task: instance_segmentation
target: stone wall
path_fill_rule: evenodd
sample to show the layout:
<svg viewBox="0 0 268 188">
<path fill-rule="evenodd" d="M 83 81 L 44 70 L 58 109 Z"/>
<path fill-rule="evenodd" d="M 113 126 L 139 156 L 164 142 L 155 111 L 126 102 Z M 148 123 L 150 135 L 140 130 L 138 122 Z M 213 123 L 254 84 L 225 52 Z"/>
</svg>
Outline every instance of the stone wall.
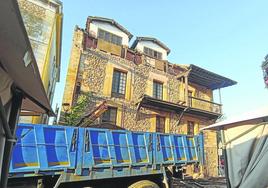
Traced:
<svg viewBox="0 0 268 188">
<path fill-rule="evenodd" d="M 214 176 L 218 176 L 218 155 L 217 140 L 217 136 L 216 132 L 212 131 L 205 131 L 204 134 L 204 142 L 205 156 L 204 175 L 209 177 L 211 176 L 216 177 Z"/>
<path fill-rule="evenodd" d="M 105 71 L 106 65 L 108 60 L 104 58 L 100 58 L 97 56 L 91 53 L 89 53 L 83 55 L 85 59 L 81 65 L 80 70 L 81 71 L 78 71 L 83 73 L 82 78 L 82 91 L 86 91 L 84 92 L 90 91 L 95 93 L 101 96 L 102 94 L 106 72 Z"/>
<path fill-rule="evenodd" d="M 82 49 L 83 37 L 83 30 L 82 30 L 77 27 L 76 26 L 73 37 L 73 42 L 71 52 L 70 61 L 66 78 L 66 82 L 65 86 L 63 99 L 63 103 L 69 103 L 71 106 L 74 101 L 73 98 L 74 96 L 76 83 L 77 79 L 78 69 L 80 62 L 81 53 Z"/>
</svg>

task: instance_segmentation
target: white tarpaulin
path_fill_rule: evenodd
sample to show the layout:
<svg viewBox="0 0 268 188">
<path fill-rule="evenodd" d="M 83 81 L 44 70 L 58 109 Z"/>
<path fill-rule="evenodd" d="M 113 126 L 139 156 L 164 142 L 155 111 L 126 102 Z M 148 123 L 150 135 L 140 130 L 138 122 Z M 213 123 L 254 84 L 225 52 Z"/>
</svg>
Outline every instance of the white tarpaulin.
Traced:
<svg viewBox="0 0 268 188">
<path fill-rule="evenodd" d="M 249 188 L 253 187 L 260 188 L 264 188 L 268 186 L 268 142 L 267 138 L 268 132 L 268 123 L 261 125 L 245 125 L 231 128 L 224 131 L 224 136 L 227 143 L 226 147 L 228 166 L 228 171 L 231 187 Z M 235 139 L 234 138 L 250 129 L 247 134 Z M 227 142 L 231 141 L 230 143 Z"/>
<path fill-rule="evenodd" d="M 229 182 L 232 188 L 237 188 L 235 187 L 244 188 L 264 188 L 268 187 L 268 129 L 268 124 L 267 120 L 268 114 L 268 108 L 263 108 L 265 109 L 260 109 L 235 118 L 231 120 L 228 120 L 214 124 L 203 129 L 223 130 L 223 136 L 222 141 L 225 143 L 227 163 L 226 163 L 228 170 L 228 176 Z"/>
</svg>

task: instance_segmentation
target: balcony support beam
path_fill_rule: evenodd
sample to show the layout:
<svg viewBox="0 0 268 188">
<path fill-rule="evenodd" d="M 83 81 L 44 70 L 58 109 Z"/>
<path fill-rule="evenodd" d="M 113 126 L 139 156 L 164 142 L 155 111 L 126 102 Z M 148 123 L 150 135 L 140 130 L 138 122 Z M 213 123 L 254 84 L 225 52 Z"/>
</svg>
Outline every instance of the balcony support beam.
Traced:
<svg viewBox="0 0 268 188">
<path fill-rule="evenodd" d="M 189 99 L 188 86 L 189 88 L 188 83 L 188 75 L 187 75 L 183 78 L 185 78 L 185 96 L 186 106 L 189 107 Z"/>
<path fill-rule="evenodd" d="M 219 88 L 219 103 L 222 104 L 221 92 L 221 88 Z M 222 106 L 220 106 L 220 113 L 222 113 Z"/>
</svg>

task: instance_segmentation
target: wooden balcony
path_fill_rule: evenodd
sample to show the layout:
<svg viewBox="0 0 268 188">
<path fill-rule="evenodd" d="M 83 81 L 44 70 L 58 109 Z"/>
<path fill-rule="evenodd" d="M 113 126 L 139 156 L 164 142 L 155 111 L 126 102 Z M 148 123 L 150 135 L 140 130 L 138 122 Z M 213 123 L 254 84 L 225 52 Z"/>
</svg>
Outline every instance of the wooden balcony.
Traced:
<svg viewBox="0 0 268 188">
<path fill-rule="evenodd" d="M 213 102 L 193 97 L 191 97 L 191 102 L 190 99 L 188 104 L 192 106 L 186 106 L 186 104 L 182 101 L 179 103 L 175 103 L 158 99 L 145 95 L 144 95 L 138 104 L 138 108 L 143 107 L 151 109 L 155 109 L 161 111 L 174 112 L 179 114 L 183 113 L 191 115 L 196 115 L 208 118 L 209 119 L 214 119 L 214 120 L 221 116 L 221 105 Z"/>
<path fill-rule="evenodd" d="M 221 114 L 222 112 L 222 105 L 217 103 L 199 98 L 189 96 L 189 107 L 197 109 L 204 111 L 213 112 L 211 113 Z"/>
</svg>

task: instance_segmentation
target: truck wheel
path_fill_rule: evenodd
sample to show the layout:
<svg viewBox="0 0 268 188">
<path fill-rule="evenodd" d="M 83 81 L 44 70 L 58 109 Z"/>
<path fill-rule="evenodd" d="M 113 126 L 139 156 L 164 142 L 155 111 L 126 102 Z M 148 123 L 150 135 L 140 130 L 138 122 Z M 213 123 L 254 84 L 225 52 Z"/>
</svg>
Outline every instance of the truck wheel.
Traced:
<svg viewBox="0 0 268 188">
<path fill-rule="evenodd" d="M 136 182 L 130 185 L 128 188 L 159 188 L 159 186 L 155 183 L 151 181 L 147 180 L 142 180 L 137 182 Z"/>
</svg>

